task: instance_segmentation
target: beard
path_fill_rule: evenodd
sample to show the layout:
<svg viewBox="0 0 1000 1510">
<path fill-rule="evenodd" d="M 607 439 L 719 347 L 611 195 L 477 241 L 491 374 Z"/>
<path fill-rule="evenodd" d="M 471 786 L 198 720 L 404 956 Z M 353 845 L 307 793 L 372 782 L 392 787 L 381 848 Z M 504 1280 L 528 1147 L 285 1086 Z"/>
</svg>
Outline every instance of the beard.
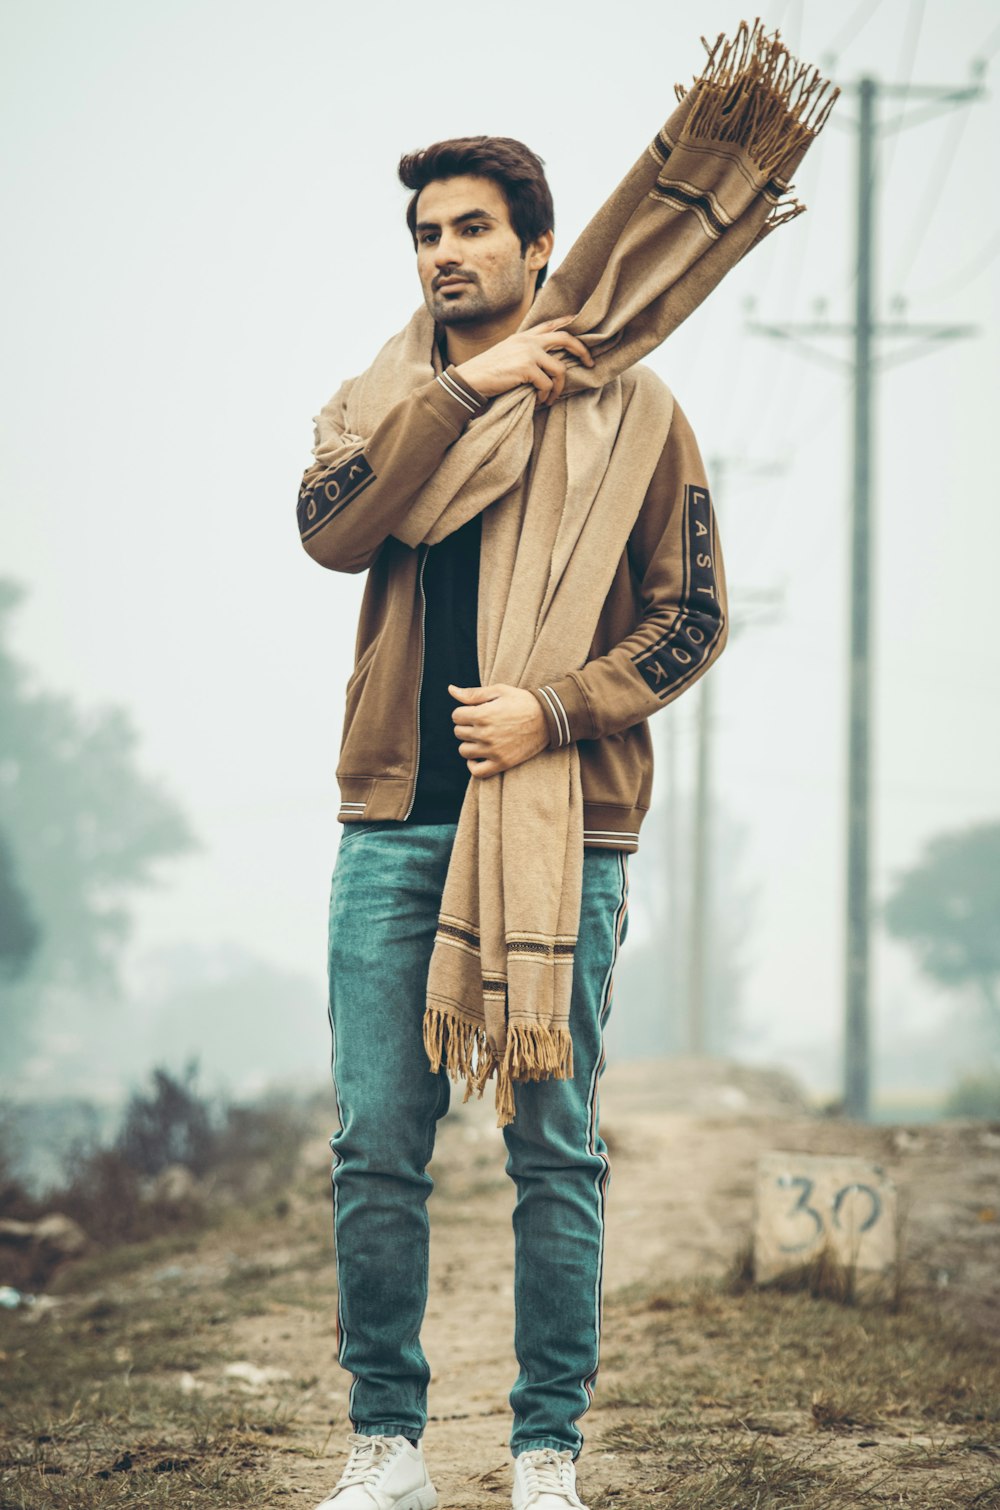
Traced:
<svg viewBox="0 0 1000 1510">
<path fill-rule="evenodd" d="M 500 318 L 519 307 L 524 297 L 524 257 L 516 262 L 510 263 L 487 293 L 475 274 L 457 274 L 467 280 L 460 291 L 426 289 L 425 302 L 434 320 L 443 327 L 480 324 Z"/>
</svg>

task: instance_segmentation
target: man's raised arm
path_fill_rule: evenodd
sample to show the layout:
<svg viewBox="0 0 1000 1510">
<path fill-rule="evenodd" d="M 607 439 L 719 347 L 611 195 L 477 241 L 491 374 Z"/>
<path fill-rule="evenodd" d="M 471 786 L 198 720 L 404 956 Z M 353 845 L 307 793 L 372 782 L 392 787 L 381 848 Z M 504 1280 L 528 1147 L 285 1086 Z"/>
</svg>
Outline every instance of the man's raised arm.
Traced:
<svg viewBox="0 0 1000 1510">
<path fill-rule="evenodd" d="M 691 686 L 722 652 L 728 632 L 725 579 L 714 514 L 702 462 L 691 426 L 676 404 L 668 438 L 629 542 L 629 557 L 641 584 L 642 618 L 634 631 L 605 654 L 534 692 L 545 713 L 551 747 L 617 733 L 649 716 Z"/>
<path fill-rule="evenodd" d="M 405 516 L 416 492 L 437 468 L 449 446 L 459 437 L 466 425 L 488 402 L 450 367 L 395 405 L 366 439 L 346 430 L 346 403 L 353 380 L 346 381 L 315 420 L 314 464 L 304 473 L 296 508 L 302 545 L 311 557 L 327 568 L 354 573 L 367 569 L 381 545 Z"/>
</svg>

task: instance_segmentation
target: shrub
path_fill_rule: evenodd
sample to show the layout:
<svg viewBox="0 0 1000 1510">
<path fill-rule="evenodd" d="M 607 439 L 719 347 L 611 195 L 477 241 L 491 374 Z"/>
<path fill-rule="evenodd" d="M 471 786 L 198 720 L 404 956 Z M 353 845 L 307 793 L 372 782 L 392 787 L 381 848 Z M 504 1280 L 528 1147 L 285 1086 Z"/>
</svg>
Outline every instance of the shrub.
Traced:
<svg viewBox="0 0 1000 1510">
<path fill-rule="evenodd" d="M 945 1116 L 974 1117 L 1000 1119 L 1000 1070 L 993 1070 L 983 1074 L 963 1077 L 949 1092 L 943 1104 L 943 1112 Z"/>
<path fill-rule="evenodd" d="M 156 1235 L 159 1226 L 152 1212 L 143 1203 L 139 1175 L 115 1148 L 98 1147 L 75 1149 L 66 1162 L 66 1176 L 61 1186 L 51 1190 L 38 1204 L 48 1210 L 56 1210 L 76 1221 L 93 1241 L 102 1246 L 110 1246 L 122 1242 L 139 1240 Z"/>
<path fill-rule="evenodd" d="M 71 1145 L 61 1160 L 62 1176 L 43 1191 L 30 1191 L 16 1173 L 17 1122 L 14 1110 L 0 1113 L 0 1215 L 30 1221 L 55 1211 L 74 1219 L 97 1246 L 108 1247 L 203 1227 L 227 1196 L 244 1202 L 287 1193 L 311 1116 L 309 1103 L 275 1094 L 255 1105 L 230 1104 L 204 1095 L 197 1086 L 197 1065 L 192 1061 L 178 1074 L 156 1066 L 147 1086 L 131 1094 L 117 1131 L 111 1138 L 89 1133 Z M 189 1172 L 187 1187 L 174 1181 L 162 1172 L 178 1165 Z"/>
<path fill-rule="evenodd" d="M 125 1163 L 140 1175 L 155 1176 L 171 1164 L 181 1164 L 199 1176 L 205 1174 L 213 1162 L 218 1135 L 219 1112 L 196 1089 L 197 1063 L 191 1060 L 179 1078 L 158 1067 L 152 1071 L 153 1089 L 149 1093 L 135 1092 L 129 1100 L 115 1146 Z"/>
</svg>

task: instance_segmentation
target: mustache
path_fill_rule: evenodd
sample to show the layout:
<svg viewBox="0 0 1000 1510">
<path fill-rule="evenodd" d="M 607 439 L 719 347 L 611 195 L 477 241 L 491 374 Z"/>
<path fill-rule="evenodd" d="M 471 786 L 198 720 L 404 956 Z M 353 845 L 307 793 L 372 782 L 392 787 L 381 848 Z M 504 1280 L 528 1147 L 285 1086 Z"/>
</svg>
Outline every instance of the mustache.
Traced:
<svg viewBox="0 0 1000 1510">
<path fill-rule="evenodd" d="M 476 279 L 470 275 L 462 274 L 441 274 L 432 281 L 432 290 L 437 291 L 444 282 L 456 282 L 461 281 L 469 283 L 475 283 Z"/>
</svg>

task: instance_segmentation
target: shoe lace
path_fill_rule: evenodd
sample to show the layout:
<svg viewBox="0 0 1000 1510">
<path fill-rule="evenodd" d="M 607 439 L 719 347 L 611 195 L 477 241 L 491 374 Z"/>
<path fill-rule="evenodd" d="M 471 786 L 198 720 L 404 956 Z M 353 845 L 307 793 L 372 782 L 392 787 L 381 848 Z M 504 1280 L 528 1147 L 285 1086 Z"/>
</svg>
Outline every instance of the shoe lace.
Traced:
<svg viewBox="0 0 1000 1510">
<path fill-rule="evenodd" d="M 572 1460 L 572 1454 L 568 1449 L 560 1452 L 547 1448 L 523 1453 L 525 1474 L 529 1494 L 533 1497 L 546 1493 L 563 1497 L 569 1505 L 577 1504 L 568 1467 Z"/>
<path fill-rule="evenodd" d="M 398 1449 L 399 1444 L 392 1439 L 381 1436 L 370 1436 L 352 1432 L 348 1439 L 351 1450 L 346 1466 L 335 1488 L 334 1493 L 344 1488 L 373 1482 L 388 1465 L 392 1456 Z"/>
</svg>

